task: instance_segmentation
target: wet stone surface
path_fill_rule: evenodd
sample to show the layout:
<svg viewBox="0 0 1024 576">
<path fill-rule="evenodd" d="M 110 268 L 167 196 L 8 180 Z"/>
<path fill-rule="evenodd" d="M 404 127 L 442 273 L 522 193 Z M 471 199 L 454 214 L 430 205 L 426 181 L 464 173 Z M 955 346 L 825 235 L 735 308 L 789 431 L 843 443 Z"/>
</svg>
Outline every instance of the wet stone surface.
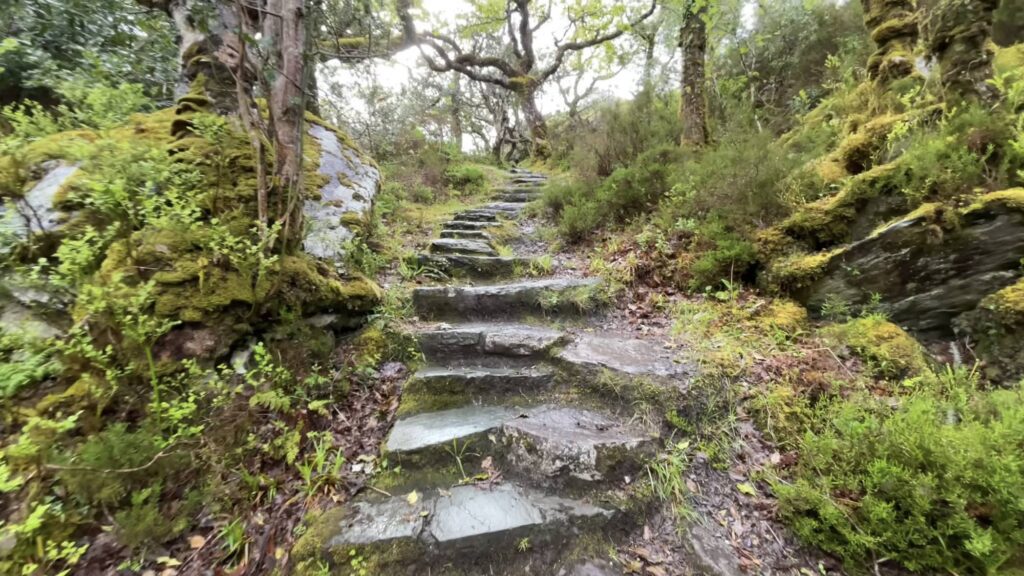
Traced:
<svg viewBox="0 0 1024 576">
<path fill-rule="evenodd" d="M 515 415 L 516 411 L 510 408 L 498 406 L 471 406 L 447 411 L 426 413 L 402 419 L 396 422 L 386 442 L 386 451 L 394 453 L 411 452 L 433 446 L 449 444 L 453 440 L 464 438 L 496 429 Z"/>
<path fill-rule="evenodd" d="M 450 276 L 465 276 L 471 278 L 495 278 L 505 276 L 510 276 L 521 270 L 528 269 L 534 260 L 529 258 L 494 256 L 480 256 L 460 254 L 420 254 L 418 260 L 421 266 L 425 266 Z"/>
<path fill-rule="evenodd" d="M 518 324 L 495 323 L 449 326 L 419 333 L 418 338 L 422 351 L 431 359 L 442 361 L 448 357 L 476 353 L 481 353 L 505 356 L 527 356 L 540 355 L 567 338 L 561 331 L 543 327 Z"/>
<path fill-rule="evenodd" d="M 618 480 L 624 475 L 639 470 L 645 457 L 652 455 L 656 447 L 654 439 L 641 430 L 602 414 L 569 407 L 540 407 L 506 423 L 503 428 L 505 444 L 510 447 L 509 459 L 520 469 L 553 478 L 562 477 L 585 481 Z"/>
<path fill-rule="evenodd" d="M 443 492 L 431 491 L 413 504 L 404 497 L 395 497 L 379 502 L 361 502 L 353 504 L 350 514 L 340 523 L 340 533 L 329 540 L 328 546 L 347 546 L 394 542 L 398 540 L 417 541 L 427 545 L 454 546 L 466 545 L 480 539 L 492 544 L 503 537 L 516 538 L 528 537 L 537 530 L 561 530 L 574 521 L 592 519 L 607 520 L 613 515 L 612 511 L 595 505 L 551 495 L 510 484 L 502 484 L 493 487 L 459 486 Z"/>
<path fill-rule="evenodd" d="M 23 240 L 30 234 L 57 232 L 67 220 L 66 215 L 56 208 L 55 204 L 60 191 L 78 171 L 78 165 L 57 161 L 53 161 L 43 164 L 48 169 L 44 177 L 17 202 L 19 211 L 9 210 L 0 204 L 0 231 L 8 231 Z M 28 217 L 27 223 L 22 214 Z"/>
<path fill-rule="evenodd" d="M 307 253 L 318 258 L 335 262 L 342 261 L 344 254 L 344 244 L 355 235 L 344 222 L 344 218 L 353 215 L 361 219 L 369 217 L 374 198 L 379 190 L 381 177 L 378 169 L 363 159 L 357 151 L 342 144 L 335 133 L 317 124 L 311 124 L 309 132 L 320 144 L 321 154 L 318 172 L 328 177 L 329 181 L 320 191 L 319 197 L 305 200 L 303 208 L 307 231 L 303 246 Z"/>
<path fill-rule="evenodd" d="M 496 315 L 507 314 L 525 310 L 543 311 L 542 298 L 579 289 L 596 288 L 602 282 L 597 279 L 578 280 L 574 279 L 551 279 L 490 286 L 462 287 L 439 287 L 419 288 L 413 291 L 413 302 L 417 312 L 426 317 L 432 317 L 459 314 L 469 317 L 492 314 Z"/>
<path fill-rule="evenodd" d="M 543 367 L 534 366 L 525 368 L 445 367 L 428 367 L 420 369 L 405 387 L 408 392 L 423 393 L 433 393 L 464 394 L 474 395 L 531 391 L 535 392 L 549 387 L 554 379 L 554 372 Z"/>
<path fill-rule="evenodd" d="M 466 255 L 489 256 L 498 256 L 497 251 L 487 243 L 475 240 L 445 239 L 439 239 L 433 241 L 430 246 L 430 250 L 432 254 L 451 254 Z"/>
<path fill-rule="evenodd" d="M 493 239 L 490 234 L 484 231 L 474 230 L 442 230 L 439 236 L 443 239 L 454 239 L 475 240 L 489 242 Z"/>
<path fill-rule="evenodd" d="M 445 224 L 445 228 L 453 230 L 484 230 L 494 225 L 492 222 L 481 222 L 456 219 Z"/>
<path fill-rule="evenodd" d="M 693 367 L 677 361 L 673 353 L 648 341 L 632 339 L 624 339 L 609 335 L 582 335 L 561 352 L 558 358 L 572 365 L 583 368 L 606 369 L 632 376 L 683 377 L 693 373 Z"/>
</svg>

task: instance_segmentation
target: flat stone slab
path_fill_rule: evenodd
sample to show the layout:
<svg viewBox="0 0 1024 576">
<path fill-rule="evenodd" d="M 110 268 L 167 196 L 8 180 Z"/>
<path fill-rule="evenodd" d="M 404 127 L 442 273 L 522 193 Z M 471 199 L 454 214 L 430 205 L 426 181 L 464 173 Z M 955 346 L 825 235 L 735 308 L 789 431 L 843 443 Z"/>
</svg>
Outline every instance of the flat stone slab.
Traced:
<svg viewBox="0 0 1024 576">
<path fill-rule="evenodd" d="M 476 240 L 485 242 L 489 242 L 493 239 L 488 232 L 480 230 L 464 230 L 446 229 L 441 231 L 440 238 L 445 239 L 453 239 Z"/>
<path fill-rule="evenodd" d="M 645 340 L 626 339 L 605 335 L 582 335 L 560 352 L 557 358 L 575 366 L 593 369 L 606 369 L 632 376 L 681 377 L 693 373 L 692 367 L 686 364 L 675 362 L 672 352 Z"/>
<path fill-rule="evenodd" d="M 511 179 L 511 183 L 516 185 L 529 184 L 543 184 L 547 183 L 547 178 L 543 176 L 537 175 L 521 175 Z"/>
<path fill-rule="evenodd" d="M 528 203 L 540 198 L 540 194 L 534 194 L 522 192 L 510 192 L 499 194 L 496 199 L 504 203 L 516 203 L 521 204 Z"/>
<path fill-rule="evenodd" d="M 528 269 L 534 261 L 532 258 L 495 256 L 480 256 L 457 254 L 420 254 L 419 259 L 420 265 L 432 267 L 450 276 L 463 276 L 482 279 L 506 277 L 511 276 Z"/>
<path fill-rule="evenodd" d="M 455 219 L 444 224 L 444 228 L 454 230 L 484 230 L 494 226 L 494 222 L 484 222 L 474 221 Z"/>
<path fill-rule="evenodd" d="M 488 243 L 476 240 L 454 239 L 446 239 L 442 238 L 433 241 L 430 246 L 430 250 L 432 254 L 456 254 L 465 255 L 488 256 L 496 257 L 498 255 L 496 250 L 492 247 Z"/>
<path fill-rule="evenodd" d="M 624 475 L 636 473 L 642 466 L 644 459 L 656 451 L 656 441 L 642 430 L 603 414 L 571 407 L 542 407 L 507 422 L 503 425 L 504 444 L 510 448 L 507 457 L 517 468 L 554 479 L 589 481 L 620 480 Z"/>
<path fill-rule="evenodd" d="M 499 213 L 510 214 L 517 213 L 523 209 L 523 203 L 495 202 L 484 206 L 482 210 Z"/>
<path fill-rule="evenodd" d="M 542 390 L 550 387 L 554 380 L 554 373 L 551 369 L 538 366 L 523 368 L 458 367 L 454 368 L 432 366 L 420 369 L 405 386 L 405 391 L 410 394 L 435 394 L 472 395 L 514 393 Z"/>
<path fill-rule="evenodd" d="M 387 452 L 396 454 L 411 453 L 438 446 L 449 447 L 455 439 L 467 441 L 474 436 L 498 429 L 505 422 L 516 416 L 518 412 L 510 408 L 499 406 L 471 406 L 463 408 L 420 414 L 400 419 L 394 425 L 385 445 Z"/>
<path fill-rule="evenodd" d="M 462 221 L 479 222 L 494 223 L 498 222 L 499 212 L 494 210 L 474 209 L 460 212 L 455 215 L 455 220 Z"/>
<path fill-rule="evenodd" d="M 573 297 L 577 292 L 595 289 L 601 285 L 601 279 L 550 279 L 488 286 L 458 287 L 424 287 L 413 290 L 413 302 L 417 313 L 424 317 L 441 317 L 457 315 L 466 318 L 504 316 L 511 316 L 524 312 L 561 313 L 580 312 Z"/>
<path fill-rule="evenodd" d="M 477 551 L 486 555 L 490 546 L 505 542 L 510 550 L 519 539 L 530 536 L 540 530 L 563 531 L 574 524 L 591 520 L 603 523 L 613 517 L 614 511 L 584 502 L 560 497 L 508 483 L 489 487 L 459 486 L 443 491 L 429 490 L 412 504 L 404 496 L 398 496 L 379 502 L 354 502 L 337 527 L 339 533 L 328 540 L 328 547 L 400 543 L 418 543 L 426 548 L 455 546 L 464 549 L 476 542 L 485 543 Z M 536 541 L 558 540 L 538 535 Z"/>
<path fill-rule="evenodd" d="M 556 345 L 566 340 L 566 335 L 560 331 L 544 327 L 521 324 L 497 323 L 493 324 L 476 324 L 451 326 L 419 333 L 418 338 L 422 351 L 431 359 L 442 359 L 447 357 L 477 354 L 522 357 L 542 355 Z"/>
</svg>

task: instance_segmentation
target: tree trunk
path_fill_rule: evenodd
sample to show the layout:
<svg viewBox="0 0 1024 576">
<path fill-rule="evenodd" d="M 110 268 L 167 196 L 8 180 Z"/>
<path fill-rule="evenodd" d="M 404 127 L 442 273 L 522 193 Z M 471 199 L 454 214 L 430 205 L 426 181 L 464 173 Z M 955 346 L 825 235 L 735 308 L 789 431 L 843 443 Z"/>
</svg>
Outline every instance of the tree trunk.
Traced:
<svg viewBox="0 0 1024 576">
<path fill-rule="evenodd" d="M 995 9 L 999 7 L 999 0 L 942 0 L 928 13 L 924 26 L 924 33 L 928 50 L 939 63 L 941 82 L 947 98 L 993 102 L 999 97 L 996 91 L 988 82 L 992 77 L 994 53 L 991 42 Z"/>
<path fill-rule="evenodd" d="M 453 143 L 456 149 L 461 152 L 463 148 L 464 133 L 462 120 L 463 108 L 462 110 L 461 75 L 455 73 L 452 82 L 450 101 L 450 127 Z"/>
<path fill-rule="evenodd" d="M 869 77 L 883 84 L 910 76 L 915 72 L 913 52 L 919 36 L 917 9 L 913 0 L 861 0 L 864 16 L 864 21 L 876 46 L 876 50 L 868 60 L 867 70 Z"/>
<path fill-rule="evenodd" d="M 702 147 L 707 144 L 709 137 L 707 122 L 706 74 L 707 29 L 705 20 L 707 12 L 706 3 L 696 10 L 687 13 L 679 32 L 679 43 L 682 66 L 680 88 L 681 92 L 680 109 L 680 117 L 682 125 L 681 145 L 686 146 Z"/>
<path fill-rule="evenodd" d="M 268 100 L 268 106 L 272 123 L 275 153 L 274 176 L 275 187 L 279 195 L 279 204 L 284 209 L 278 212 L 284 223 L 284 240 L 289 243 L 293 235 L 301 234 L 301 177 L 303 125 L 305 105 L 305 87 L 308 81 L 305 67 L 306 29 L 303 0 L 267 0 L 266 5 L 268 15 L 264 20 L 264 35 L 271 47 L 271 59 L 267 63 L 273 71 Z"/>
<path fill-rule="evenodd" d="M 242 61 L 255 62 L 254 58 L 241 58 L 243 43 L 236 32 L 242 28 L 235 2 L 231 0 L 214 0 L 203 3 L 193 0 L 138 0 L 144 6 L 163 9 L 171 17 L 178 31 L 181 72 L 181 82 L 177 91 L 179 96 L 186 94 L 197 79 L 203 78 L 203 88 L 213 109 L 221 113 L 234 113 L 237 109 L 236 76 L 240 76 L 250 91 L 255 78 L 254 70 L 249 66 L 241 66 Z"/>
<path fill-rule="evenodd" d="M 547 154 L 547 145 L 548 129 L 546 121 L 539 109 L 536 102 L 537 88 L 534 86 L 530 86 L 520 91 L 519 95 L 520 109 L 530 132 L 531 139 L 534 149 L 534 154 L 543 157 Z"/>
<path fill-rule="evenodd" d="M 653 83 L 654 61 L 657 36 L 656 32 L 648 36 L 643 37 L 645 44 L 644 62 L 642 79 L 643 83 L 643 89 L 648 90 L 653 90 Z"/>
</svg>

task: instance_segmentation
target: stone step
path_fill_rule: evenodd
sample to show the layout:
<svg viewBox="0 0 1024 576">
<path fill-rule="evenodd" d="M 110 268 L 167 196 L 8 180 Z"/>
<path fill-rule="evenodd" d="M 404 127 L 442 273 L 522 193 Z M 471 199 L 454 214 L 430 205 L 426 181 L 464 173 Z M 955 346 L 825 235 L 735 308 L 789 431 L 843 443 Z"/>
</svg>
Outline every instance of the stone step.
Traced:
<svg viewBox="0 0 1024 576">
<path fill-rule="evenodd" d="M 481 318 L 506 317 L 535 313 L 544 314 L 583 314 L 591 312 L 601 305 L 601 279 L 549 279 L 497 285 L 464 287 L 423 287 L 413 290 L 413 303 L 416 311 L 422 318 L 445 318 L 455 316 L 470 320 Z"/>
<path fill-rule="evenodd" d="M 540 194 L 542 191 L 543 185 L 537 184 L 509 184 L 494 188 L 494 193 L 518 193 L 522 192 L 529 193 L 535 193 Z"/>
<path fill-rule="evenodd" d="M 454 239 L 442 239 L 433 240 L 430 245 L 430 250 L 431 254 L 448 254 L 497 257 L 499 253 L 488 243 L 476 240 Z"/>
<path fill-rule="evenodd" d="M 557 353 L 557 358 L 564 366 L 577 374 L 586 373 L 593 375 L 604 372 L 612 372 L 628 377 L 640 377 L 683 381 L 696 374 L 696 368 L 691 364 L 680 361 L 676 353 L 648 341 L 622 337 L 614 334 L 582 334 Z"/>
<path fill-rule="evenodd" d="M 513 178 L 509 181 L 512 185 L 533 184 L 540 184 L 542 185 L 547 183 L 547 178 L 540 175 L 521 175 Z"/>
<path fill-rule="evenodd" d="M 547 482 L 560 485 L 565 484 L 619 481 L 627 476 L 636 477 L 648 459 L 656 453 L 658 441 L 640 429 L 603 414 L 571 407 L 545 407 L 528 412 L 527 417 L 519 417 L 504 424 L 502 432 L 502 441 L 507 450 L 503 460 L 521 473 L 528 473 L 532 478 L 543 477 Z"/>
<path fill-rule="evenodd" d="M 447 410 L 418 414 L 401 418 L 395 422 L 387 439 L 384 448 L 388 455 L 408 469 L 412 467 L 424 468 L 449 464 L 455 456 L 449 451 L 473 444 L 475 450 L 490 443 L 487 436 L 499 430 L 504 423 L 516 417 L 520 413 L 513 408 L 502 406 L 467 406 Z"/>
<path fill-rule="evenodd" d="M 444 228 L 452 230 L 484 230 L 494 226 L 496 222 L 490 221 L 491 222 L 472 221 L 456 219 L 444 224 Z"/>
<path fill-rule="evenodd" d="M 507 193 L 502 193 L 497 195 L 495 198 L 503 203 L 526 203 L 531 202 L 540 198 L 540 194 L 536 194 L 523 192 L 509 192 Z"/>
<path fill-rule="evenodd" d="M 491 223 L 492 225 L 498 222 L 498 216 L 504 212 L 494 210 L 475 209 L 471 210 L 467 210 L 456 214 L 454 220 L 458 221 L 479 222 Z"/>
<path fill-rule="evenodd" d="M 441 231 L 440 236 L 443 239 L 452 239 L 475 240 L 489 242 L 493 239 L 488 232 L 480 230 L 450 230 L 446 229 Z"/>
<path fill-rule="evenodd" d="M 565 570 L 555 566 L 564 561 L 558 557 L 582 534 L 598 533 L 610 525 L 620 514 L 613 509 L 506 482 L 490 486 L 463 485 L 447 489 L 428 489 L 412 498 L 404 494 L 388 498 L 364 497 L 342 508 L 326 513 L 296 547 L 299 561 L 312 560 L 301 555 L 318 556 L 323 560 L 338 562 L 337 569 L 347 568 L 348 558 L 357 557 L 369 562 L 370 574 L 446 574 L 455 566 L 461 574 L 483 574 L 499 576 L 518 574 L 555 575 Z M 539 556 L 548 556 L 543 564 L 530 566 Z M 529 551 L 521 550 L 522 542 L 529 542 Z"/>
<path fill-rule="evenodd" d="M 538 485 L 575 485 L 622 480 L 626 475 L 635 475 L 657 447 L 656 440 L 642 430 L 604 414 L 574 407 L 542 405 L 533 408 L 519 409 L 503 406 L 470 406 L 403 417 L 396 422 L 385 444 L 388 457 L 402 465 L 405 470 L 419 470 L 451 464 L 457 454 L 464 469 L 488 457 L 516 476 Z"/>
<path fill-rule="evenodd" d="M 517 213 L 522 210 L 523 206 L 522 203 L 498 202 L 484 205 L 480 210 L 481 212 L 488 213 L 492 213 L 502 215 L 509 215 Z"/>
<path fill-rule="evenodd" d="M 429 366 L 418 370 L 403 388 L 403 393 L 410 395 L 420 395 L 445 396 L 464 399 L 467 403 L 474 397 L 519 394 L 525 392 L 537 392 L 549 388 L 554 380 L 554 373 L 551 369 L 539 366 L 494 368 L 476 366 L 470 367 L 449 367 Z"/>
<path fill-rule="evenodd" d="M 530 269 L 533 262 L 533 258 L 492 256 L 479 256 L 452 254 L 439 255 L 435 254 L 419 254 L 419 265 L 433 268 L 451 277 L 465 277 L 477 279 L 488 279 L 505 278 L 518 275 Z"/>
<path fill-rule="evenodd" d="M 437 362 L 469 356 L 490 355 L 512 357 L 533 357 L 544 356 L 554 347 L 567 341 L 567 335 L 560 331 L 544 327 L 509 323 L 491 323 L 485 324 L 444 325 L 436 329 L 420 332 L 417 336 L 420 348 L 428 361 Z"/>
</svg>

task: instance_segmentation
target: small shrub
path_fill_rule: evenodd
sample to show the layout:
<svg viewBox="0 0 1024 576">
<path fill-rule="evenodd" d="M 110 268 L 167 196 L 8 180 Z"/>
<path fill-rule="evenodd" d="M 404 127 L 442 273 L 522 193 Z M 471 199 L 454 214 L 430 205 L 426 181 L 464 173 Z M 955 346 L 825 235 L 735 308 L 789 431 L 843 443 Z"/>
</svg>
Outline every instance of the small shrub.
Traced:
<svg viewBox="0 0 1024 576">
<path fill-rule="evenodd" d="M 782 514 L 801 538 L 843 559 L 851 567 L 869 566 L 874 559 L 886 558 L 918 573 L 992 574 L 1024 546 L 1024 494 L 1019 487 L 1024 470 L 1020 447 L 1024 445 L 1024 398 L 1019 390 L 977 393 L 961 380 L 958 397 L 927 388 L 894 406 L 890 401 L 865 395 L 834 403 L 816 417 L 817 427 L 803 435 L 800 459 L 792 481 L 774 483 Z"/>
<path fill-rule="evenodd" d="M 476 166 L 464 164 L 461 164 L 450 167 L 445 173 L 445 179 L 448 186 L 461 191 L 472 193 L 483 191 L 486 187 L 486 177 L 482 169 Z"/>
</svg>

